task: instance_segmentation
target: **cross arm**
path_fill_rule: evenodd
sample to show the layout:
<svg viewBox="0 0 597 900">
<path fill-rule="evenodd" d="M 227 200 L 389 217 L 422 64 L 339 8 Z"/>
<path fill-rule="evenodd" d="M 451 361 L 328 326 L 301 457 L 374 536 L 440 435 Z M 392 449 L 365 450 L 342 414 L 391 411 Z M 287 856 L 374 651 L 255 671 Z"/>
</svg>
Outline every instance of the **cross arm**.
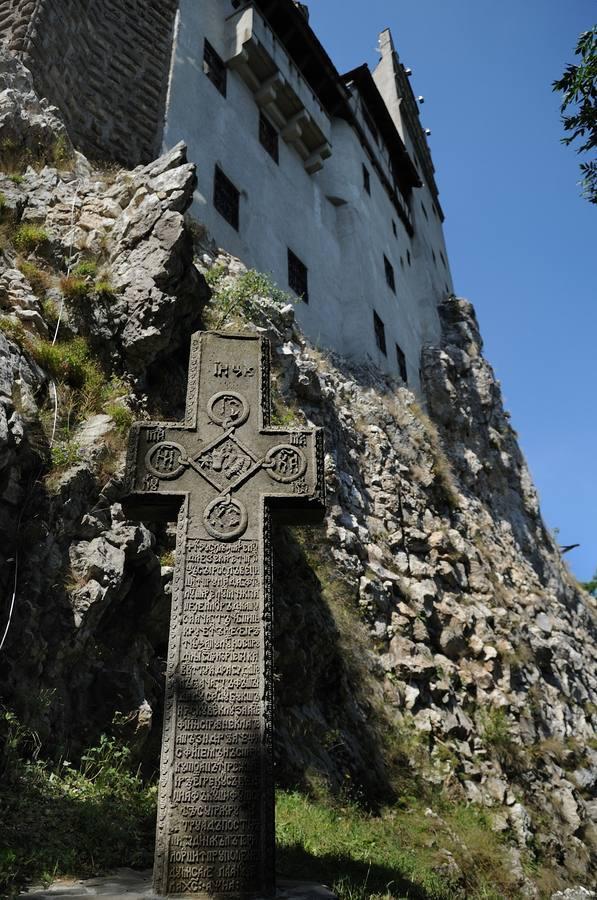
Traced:
<svg viewBox="0 0 597 900">
<path fill-rule="evenodd" d="M 184 491 L 176 492 L 162 476 L 157 476 L 157 470 L 152 462 L 152 449 L 169 445 L 172 449 L 173 464 L 180 463 L 182 454 L 177 450 L 179 436 L 186 430 L 182 424 L 148 422 L 133 424 L 129 434 L 125 475 L 125 496 L 122 501 L 123 510 L 127 518 L 133 520 L 159 522 L 176 520 L 185 497 Z"/>
</svg>

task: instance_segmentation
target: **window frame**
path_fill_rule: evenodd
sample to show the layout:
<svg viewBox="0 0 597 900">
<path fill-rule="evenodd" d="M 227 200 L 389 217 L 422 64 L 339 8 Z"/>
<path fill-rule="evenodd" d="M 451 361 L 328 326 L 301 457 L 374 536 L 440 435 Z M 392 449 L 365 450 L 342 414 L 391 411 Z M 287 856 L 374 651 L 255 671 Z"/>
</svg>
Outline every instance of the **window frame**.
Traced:
<svg viewBox="0 0 597 900">
<path fill-rule="evenodd" d="M 383 255 L 384 263 L 384 267 L 386 282 L 388 286 L 395 295 L 396 293 L 396 284 L 394 267 L 388 258 L 384 253 Z"/>
<path fill-rule="evenodd" d="M 377 347 L 383 355 L 387 357 L 387 346 L 384 322 L 374 309 L 373 312 L 373 319 L 375 339 Z"/>
<path fill-rule="evenodd" d="M 406 357 L 400 345 L 396 341 L 395 345 L 396 355 L 399 371 L 400 376 L 403 381 L 405 385 L 408 385 L 408 377 Z"/>
<path fill-rule="evenodd" d="M 276 164 L 279 165 L 279 132 L 261 109 L 259 111 L 259 142 Z"/>
<path fill-rule="evenodd" d="M 364 189 L 370 197 L 371 195 L 371 174 L 369 170 L 366 165 L 362 162 L 363 185 Z"/>
<path fill-rule="evenodd" d="M 203 71 L 206 76 L 224 98 L 227 98 L 227 69 L 226 65 L 207 38 L 204 38 L 203 63 Z"/>
<path fill-rule="evenodd" d="M 216 163 L 214 171 L 213 202 L 214 207 L 226 222 L 238 232 L 240 231 L 240 191 L 227 175 L 223 171 Z M 230 197 L 232 200 L 232 213 L 229 212 Z M 226 197 L 226 192 L 228 195 L 228 200 Z"/>
<path fill-rule="evenodd" d="M 287 246 L 288 284 L 291 290 L 304 302 L 308 305 L 309 301 L 308 274 L 308 268 L 302 260 Z"/>
</svg>

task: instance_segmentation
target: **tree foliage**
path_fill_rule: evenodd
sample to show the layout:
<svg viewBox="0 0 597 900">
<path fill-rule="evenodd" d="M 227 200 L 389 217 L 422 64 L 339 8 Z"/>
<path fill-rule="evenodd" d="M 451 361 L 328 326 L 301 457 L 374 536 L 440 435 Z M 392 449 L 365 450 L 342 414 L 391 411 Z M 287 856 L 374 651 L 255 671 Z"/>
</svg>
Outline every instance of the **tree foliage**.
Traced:
<svg viewBox="0 0 597 900">
<path fill-rule="evenodd" d="M 568 65 L 562 77 L 553 83 L 553 90 L 562 93 L 561 113 L 564 129 L 569 133 L 561 140 L 566 146 L 578 139 L 582 142 L 576 148 L 577 153 L 594 153 L 597 143 L 597 25 L 580 35 L 575 52 L 576 56 L 580 57 L 579 63 Z M 593 158 L 580 164 L 582 175 L 582 194 L 592 203 L 597 204 L 597 159 Z"/>
</svg>

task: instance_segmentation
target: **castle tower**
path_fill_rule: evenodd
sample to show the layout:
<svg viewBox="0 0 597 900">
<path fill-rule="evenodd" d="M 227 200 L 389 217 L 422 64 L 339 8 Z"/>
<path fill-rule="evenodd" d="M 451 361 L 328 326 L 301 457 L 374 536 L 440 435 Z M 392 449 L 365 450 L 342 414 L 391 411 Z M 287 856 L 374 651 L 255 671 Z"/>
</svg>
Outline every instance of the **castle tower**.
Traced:
<svg viewBox="0 0 597 900">
<path fill-rule="evenodd" d="M 160 150 L 174 22 L 179 0 L 20 0 L 0 0 L 0 40 L 17 53 L 32 72 L 38 92 L 58 106 L 75 145 L 92 158 L 109 156 L 126 165 L 134 165 L 152 160 Z"/>
</svg>

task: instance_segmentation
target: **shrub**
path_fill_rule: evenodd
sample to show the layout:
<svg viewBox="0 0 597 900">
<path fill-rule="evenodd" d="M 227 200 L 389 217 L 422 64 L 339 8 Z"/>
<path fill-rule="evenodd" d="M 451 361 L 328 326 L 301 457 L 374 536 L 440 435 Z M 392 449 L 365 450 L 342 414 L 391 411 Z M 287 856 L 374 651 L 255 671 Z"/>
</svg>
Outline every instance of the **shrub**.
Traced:
<svg viewBox="0 0 597 900">
<path fill-rule="evenodd" d="M 9 180 L 15 185 L 19 185 L 23 183 L 24 179 L 23 175 L 14 173 L 9 175 L 8 176 Z"/>
<path fill-rule="evenodd" d="M 11 340 L 21 346 L 23 345 L 26 340 L 27 335 L 21 322 L 10 317 L 6 316 L 0 316 L 0 330 Z"/>
<path fill-rule="evenodd" d="M 45 244 L 49 241 L 49 237 L 46 231 L 42 227 L 32 224 L 24 224 L 19 226 L 13 236 L 13 243 L 18 250 L 25 252 L 30 252 Z"/>
<path fill-rule="evenodd" d="M 76 337 L 70 340 L 53 344 L 48 340 L 40 339 L 32 340 L 29 349 L 34 359 L 52 379 L 65 383 L 78 391 L 77 403 L 79 410 L 82 414 L 98 409 L 102 404 L 106 387 L 106 378 L 98 363 L 92 357 L 86 340 L 82 337 Z"/>
<path fill-rule="evenodd" d="M 66 761 L 54 766 L 32 758 L 27 743 L 32 733 L 21 727 L 11 713 L 0 714 L 0 751 L 4 732 L 10 738 L 11 746 L 3 758 L 4 768 L 0 782 L 0 807 L 3 811 L 0 824 L 0 896 L 10 898 L 18 896 L 19 890 L 33 879 L 47 881 L 56 875 L 88 877 L 122 865 L 146 866 L 151 863 L 157 789 L 153 783 L 144 783 L 138 771 L 133 767 L 130 750 L 111 737 L 102 736 L 98 745 L 84 753 L 78 768 Z M 8 724 L 5 719 L 6 715 L 13 717 Z"/>
<path fill-rule="evenodd" d="M 79 461 L 79 445 L 75 442 L 71 440 L 65 440 L 54 444 L 51 449 L 51 458 L 53 467 L 59 469 L 68 468 Z"/>
<path fill-rule="evenodd" d="M 111 296 L 115 294 L 115 289 L 109 281 L 105 280 L 100 280 L 95 283 L 94 290 L 98 295 L 102 296 L 107 297 Z"/>
<path fill-rule="evenodd" d="M 76 278 L 96 278 L 98 267 L 98 263 L 92 260 L 85 260 L 80 263 L 73 269 L 71 274 Z"/>
<path fill-rule="evenodd" d="M 221 327 L 234 315 L 253 321 L 258 317 L 262 309 L 261 299 L 266 298 L 276 306 L 280 308 L 290 302 L 295 302 L 293 298 L 278 288 L 269 276 L 254 270 L 250 270 L 229 283 L 224 283 L 222 270 L 218 265 L 205 275 L 214 292 L 211 304 L 214 314 L 213 328 L 217 329 Z M 216 275 L 210 275 L 216 269 Z"/>
<path fill-rule="evenodd" d="M 0 192 L 0 216 L 3 213 L 6 206 L 6 198 L 3 192 Z"/>
<path fill-rule="evenodd" d="M 30 262 L 22 259 L 17 260 L 17 267 L 29 282 L 34 292 L 38 296 L 44 296 L 51 283 L 51 277 L 49 273 Z"/>
<path fill-rule="evenodd" d="M 71 275 L 61 278 L 60 283 L 61 290 L 65 298 L 73 302 L 84 300 L 89 296 L 90 290 L 90 286 L 86 280 L 82 278 Z"/>
<path fill-rule="evenodd" d="M 133 420 L 133 414 L 127 407 L 119 403 L 110 403 L 105 408 L 106 412 L 113 420 L 117 430 L 121 435 L 126 436 L 131 427 Z"/>
</svg>

